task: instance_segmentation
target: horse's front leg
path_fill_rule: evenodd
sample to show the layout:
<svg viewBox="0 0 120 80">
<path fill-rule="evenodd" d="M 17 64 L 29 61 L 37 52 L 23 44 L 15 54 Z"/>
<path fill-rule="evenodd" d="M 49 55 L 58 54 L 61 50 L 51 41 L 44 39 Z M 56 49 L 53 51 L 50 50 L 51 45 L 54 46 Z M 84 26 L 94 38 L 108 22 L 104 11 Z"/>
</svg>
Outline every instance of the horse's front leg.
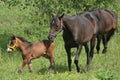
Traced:
<svg viewBox="0 0 120 80">
<path fill-rule="evenodd" d="M 95 36 L 91 39 L 90 44 L 90 51 L 89 53 L 89 48 L 87 43 L 83 46 L 85 46 L 85 50 L 87 55 L 87 61 L 86 66 L 87 64 L 87 70 L 90 70 L 90 67 L 94 53 L 95 41 Z"/>
<path fill-rule="evenodd" d="M 107 51 L 107 42 L 106 35 L 102 35 L 102 39 L 104 47 L 103 51 L 102 52 L 102 53 L 106 53 Z"/>
<path fill-rule="evenodd" d="M 89 50 L 88 43 L 87 43 L 83 46 L 85 46 L 86 56 L 87 54 L 87 60 L 86 64 L 87 70 L 90 70 L 91 62 L 92 61 L 93 53 L 90 53 Z M 92 46 L 93 45 L 89 46 L 92 47 Z M 91 44 L 91 43 L 90 42 L 90 44 Z"/>
<path fill-rule="evenodd" d="M 91 69 L 90 68 L 90 64 L 91 60 L 90 62 L 90 56 L 88 44 L 87 43 L 84 45 L 87 57 L 87 64 L 86 62 L 87 70 Z"/>
<path fill-rule="evenodd" d="M 89 50 L 87 43 L 85 44 L 85 48 L 87 55 L 87 70 L 90 70 L 90 64 L 91 64 L 94 53 L 95 41 L 95 36 L 91 39 L 90 44 L 90 53 Z"/>
<path fill-rule="evenodd" d="M 100 44 L 102 37 L 102 35 L 97 35 L 97 43 L 96 48 L 98 54 L 100 50 Z"/>
<path fill-rule="evenodd" d="M 90 42 L 90 56 L 91 60 L 92 60 L 94 53 L 95 41 L 95 37 L 94 35 Z"/>
<path fill-rule="evenodd" d="M 20 73 L 24 70 L 23 69 L 28 62 L 28 60 L 26 59 L 24 59 L 22 64 L 18 70 L 18 73 Z"/>
<path fill-rule="evenodd" d="M 77 49 L 76 55 L 74 61 L 74 62 L 76 66 L 77 72 L 78 72 L 82 73 L 83 71 L 82 70 L 78 65 L 78 61 L 80 53 L 81 53 L 82 45 L 79 45 Z"/>
<path fill-rule="evenodd" d="M 71 48 L 68 47 L 70 46 L 65 45 L 65 49 L 67 54 L 68 60 L 68 66 L 70 72 L 71 70 L 71 62 L 72 64 L 71 55 Z"/>
</svg>

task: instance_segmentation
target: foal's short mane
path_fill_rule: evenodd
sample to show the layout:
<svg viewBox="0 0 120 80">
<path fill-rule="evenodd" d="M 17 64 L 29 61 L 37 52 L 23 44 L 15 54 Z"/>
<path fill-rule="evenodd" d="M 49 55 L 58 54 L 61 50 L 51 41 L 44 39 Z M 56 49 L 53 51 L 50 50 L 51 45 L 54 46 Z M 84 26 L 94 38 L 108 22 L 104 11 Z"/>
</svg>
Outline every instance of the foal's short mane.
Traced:
<svg viewBox="0 0 120 80">
<path fill-rule="evenodd" d="M 16 37 L 18 38 L 23 42 L 30 44 L 32 44 L 32 43 L 28 41 L 21 37 Z"/>
</svg>

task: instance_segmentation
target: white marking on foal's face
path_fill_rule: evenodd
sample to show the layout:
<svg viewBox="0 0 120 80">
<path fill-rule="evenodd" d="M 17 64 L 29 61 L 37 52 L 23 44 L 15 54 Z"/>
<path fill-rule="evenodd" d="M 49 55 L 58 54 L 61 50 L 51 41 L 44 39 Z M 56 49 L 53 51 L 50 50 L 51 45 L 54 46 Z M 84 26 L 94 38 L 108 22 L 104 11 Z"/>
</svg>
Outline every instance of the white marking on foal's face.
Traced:
<svg viewBox="0 0 120 80">
<path fill-rule="evenodd" d="M 12 52 L 13 50 L 11 48 L 7 48 L 7 52 Z"/>
<path fill-rule="evenodd" d="M 9 41 L 8 48 L 7 47 L 7 52 L 11 52 L 14 51 L 10 48 L 9 47 L 11 43 L 11 41 Z"/>
</svg>

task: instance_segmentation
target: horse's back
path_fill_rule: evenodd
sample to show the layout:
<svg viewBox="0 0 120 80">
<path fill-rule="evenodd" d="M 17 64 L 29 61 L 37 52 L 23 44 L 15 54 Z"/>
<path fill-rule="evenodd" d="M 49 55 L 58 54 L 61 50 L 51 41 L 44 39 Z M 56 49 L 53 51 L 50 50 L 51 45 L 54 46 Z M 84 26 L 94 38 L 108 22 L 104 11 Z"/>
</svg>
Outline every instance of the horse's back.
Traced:
<svg viewBox="0 0 120 80">
<path fill-rule="evenodd" d="M 39 56 L 45 54 L 46 54 L 49 49 L 50 48 L 53 52 L 54 48 L 54 43 L 48 40 L 44 40 L 40 41 L 36 43 L 35 42 L 32 46 L 33 53 L 35 56 Z"/>
<path fill-rule="evenodd" d="M 107 8 L 103 9 L 110 14 L 113 18 L 113 28 L 116 29 L 117 27 L 117 14 L 113 11 L 109 9 L 105 9 Z"/>
<path fill-rule="evenodd" d="M 106 32 L 112 29 L 112 28 L 116 28 L 116 24 L 115 26 L 116 22 L 116 14 L 112 11 L 108 9 L 98 9 L 90 12 L 98 19 L 97 22 L 99 30 L 99 32 L 104 33 L 102 32 Z"/>
<path fill-rule="evenodd" d="M 75 41 L 79 41 L 77 42 L 80 43 L 78 42 L 83 43 L 91 40 L 92 36 L 96 33 L 95 29 L 96 31 L 95 27 L 96 29 L 95 25 L 96 26 L 95 24 L 97 24 L 93 21 L 95 21 L 91 14 L 88 12 L 87 12 L 77 15 L 69 17 L 65 17 L 68 18 L 64 20 L 66 20 L 67 27 L 68 26 L 72 27 L 69 29 L 72 34 Z"/>
</svg>

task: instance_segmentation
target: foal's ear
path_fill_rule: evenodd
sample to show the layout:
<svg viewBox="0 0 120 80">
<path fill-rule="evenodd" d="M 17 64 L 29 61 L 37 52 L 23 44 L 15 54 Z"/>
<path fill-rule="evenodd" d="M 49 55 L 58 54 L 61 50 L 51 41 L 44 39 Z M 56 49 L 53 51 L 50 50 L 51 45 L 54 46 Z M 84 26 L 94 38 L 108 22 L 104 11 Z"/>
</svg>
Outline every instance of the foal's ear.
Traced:
<svg viewBox="0 0 120 80">
<path fill-rule="evenodd" d="M 15 39 L 15 35 L 13 33 L 11 36 L 11 39 Z"/>
<path fill-rule="evenodd" d="M 62 19 L 64 15 L 64 13 L 58 18 L 61 19 Z"/>
</svg>

